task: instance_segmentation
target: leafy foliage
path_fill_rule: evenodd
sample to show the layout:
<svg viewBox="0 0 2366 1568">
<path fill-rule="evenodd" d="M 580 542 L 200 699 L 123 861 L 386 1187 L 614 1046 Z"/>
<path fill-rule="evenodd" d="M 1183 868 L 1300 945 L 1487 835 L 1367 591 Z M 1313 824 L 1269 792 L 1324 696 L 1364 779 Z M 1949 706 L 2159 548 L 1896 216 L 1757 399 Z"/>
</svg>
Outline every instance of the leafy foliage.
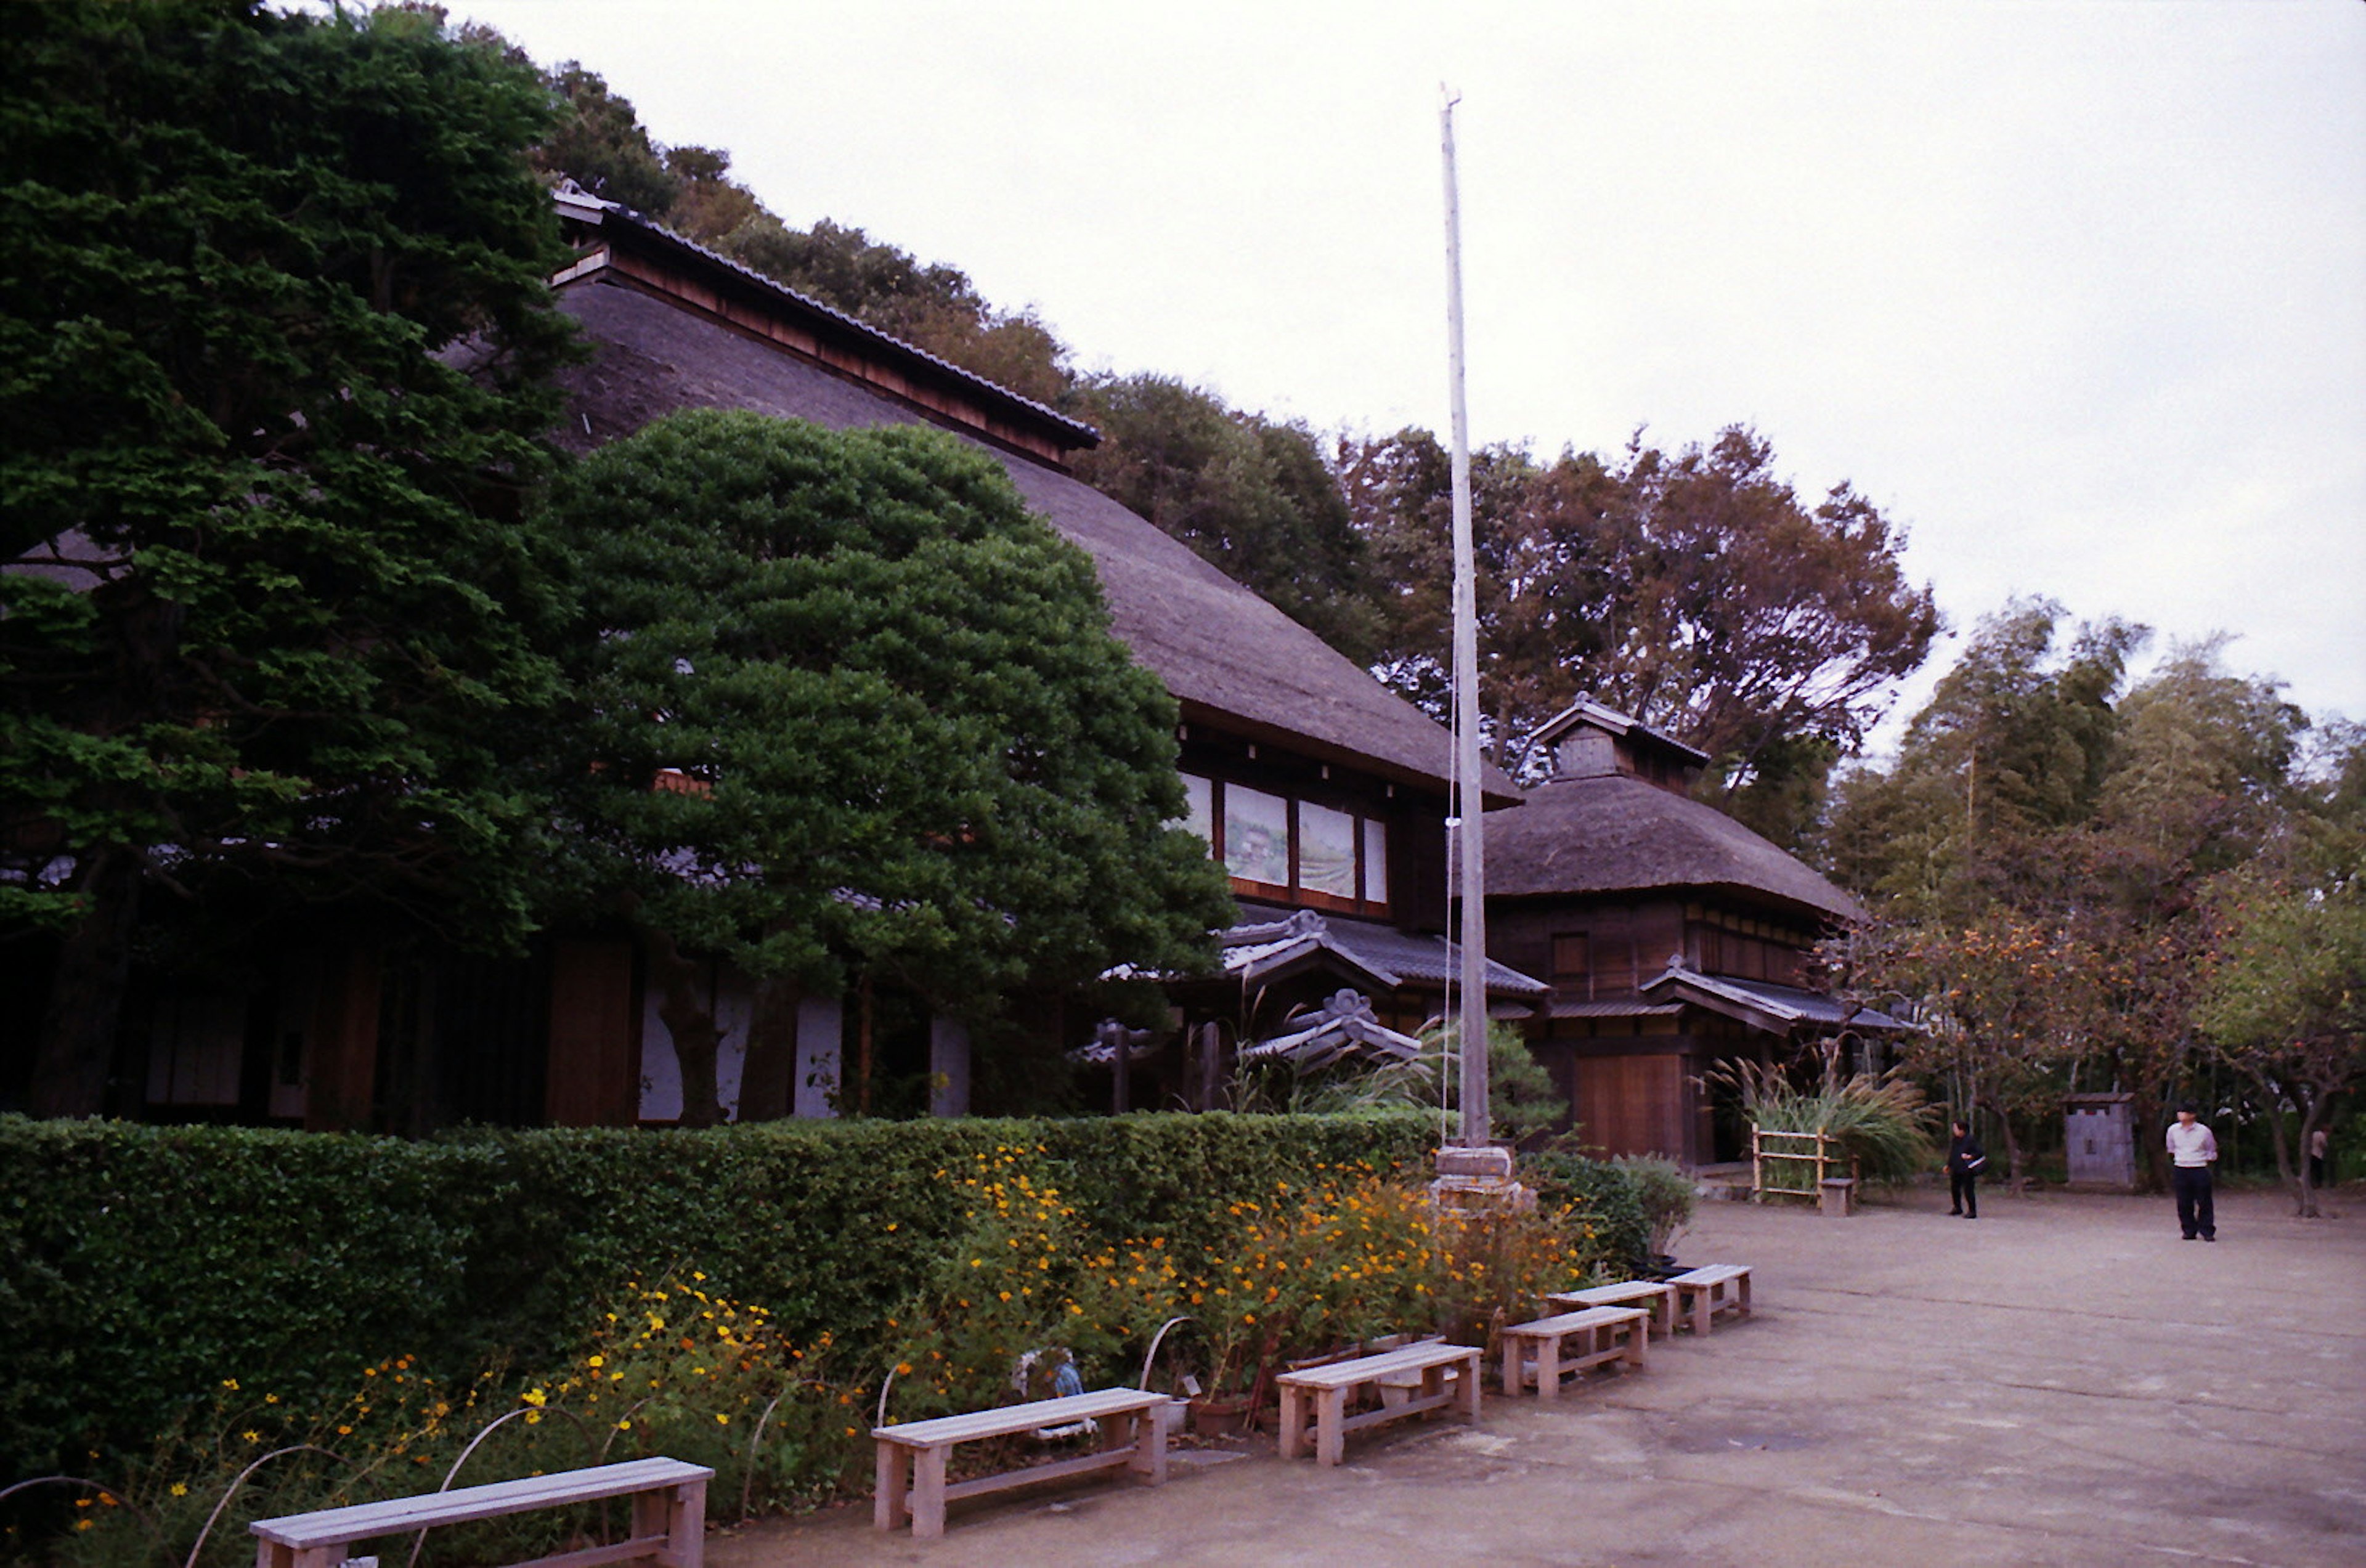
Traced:
<svg viewBox="0 0 2366 1568">
<path fill-rule="evenodd" d="M 206 899 L 216 929 L 251 901 L 349 900 L 488 942 L 513 937 L 526 922 L 532 820 L 495 744 L 503 715 L 547 699 L 550 675 L 513 617 L 533 596 L 534 552 L 517 519 L 519 492 L 543 471 L 535 440 L 552 408 L 537 389 L 568 341 L 543 280 L 562 252 L 550 209 L 523 159 L 546 112 L 533 74 L 491 48 L 458 42 L 422 12 L 293 17 L 235 0 L 148 0 L 18 7 L 0 65 L 0 176 L 13 206 L 0 255 L 1 491 L 0 558 L 28 557 L 46 570 L 0 576 L 0 820 L 27 826 L 0 849 L 0 921 L 58 933 L 62 955 L 32 1103 L 53 1113 L 96 1111 L 136 912 L 150 894 Z"/>
<path fill-rule="evenodd" d="M 2177 1086 L 2201 1068 L 2208 1001 L 2202 983 L 2243 922 L 2214 923 L 2209 908 L 2244 904 L 2233 868 L 2258 865 L 2265 886 L 2332 887 L 2359 863 L 2338 748 L 2314 785 L 2303 770 L 2307 716 L 2281 698 L 2274 682 L 2226 671 L 2217 641 L 2178 648 L 2132 687 L 2125 672 L 2144 629 L 2108 620 L 2063 637 L 2059 605 L 2021 601 L 1987 623 L 1910 728 L 1895 766 L 1846 778 L 1829 839 L 1838 874 L 1878 900 L 1890 922 L 1833 954 L 1842 988 L 1871 1001 L 1907 999 L 1926 1028 L 1906 1044 L 1906 1059 L 1961 1109 L 1981 1106 L 2000 1118 L 2014 1179 L 2024 1173 L 2023 1140 L 2048 1136 L 2063 1093 L 2081 1083 L 2133 1092 L 2140 1127 L 2158 1128 Z M 2261 1110 L 2273 1111 L 2286 1091 L 2273 1074 L 2257 1079 Z M 2157 1138 L 2140 1142 L 2158 1162 Z"/>
<path fill-rule="evenodd" d="M 1919 1086 L 1902 1075 L 1841 1074 L 1835 1054 L 1825 1055 L 1818 1080 L 1802 1087 L 1787 1070 L 1740 1058 L 1709 1076 L 1730 1084 L 1738 1091 L 1743 1111 L 1755 1125 L 1766 1132 L 1816 1134 L 1832 1140 L 1866 1178 L 1876 1180 L 1899 1180 L 1929 1168 L 1937 1156 L 1931 1137 L 1937 1108 L 1928 1105 Z"/>
<path fill-rule="evenodd" d="M 1238 1224 L 1213 1195 L 1261 1193 L 1360 1162 L 1384 1172 L 1420 1160 L 1432 1136 L 1425 1118 L 1260 1118 L 1217 1113 L 1036 1122 L 787 1122 L 686 1134 L 585 1129 L 476 1134 L 433 1143 L 252 1130 L 0 1119 L 0 1468 L 34 1475 L 87 1450 L 136 1455 L 179 1417 L 204 1410 L 224 1377 L 312 1410 L 344 1402 L 362 1367 L 413 1353 L 423 1374 L 463 1383 L 488 1362 L 535 1369 L 558 1361 L 616 1282 L 701 1267 L 707 1293 L 765 1304 L 774 1335 L 806 1349 L 829 1334 L 851 1377 L 884 1371 L 898 1309 L 923 1293 L 975 1206 L 950 1174 L 1003 1156 L 1076 1211 L 1078 1256 L 1153 1235 L 1191 1258 L 1223 1248 Z"/>
<path fill-rule="evenodd" d="M 1222 875 L 1192 836 L 1166 826 L 1184 815 L 1172 700 L 1110 635 L 1089 558 L 1030 514 L 997 464 L 946 434 L 910 428 L 844 432 L 739 412 L 700 411 L 675 415 L 597 452 L 555 487 L 549 517 L 575 554 L 580 618 L 561 654 L 578 705 L 561 733 L 558 787 L 590 852 L 589 883 L 674 949 L 726 954 L 751 974 L 839 987 L 850 973 L 891 976 L 950 1013 L 986 1016 L 1017 985 L 1082 982 L 1121 960 L 1185 970 L 1202 961 L 1207 932 L 1229 919 Z"/>
<path fill-rule="evenodd" d="M 1499 762 L 1518 773 L 1530 765 L 1529 735 L 1578 695 L 1592 695 L 1712 754 L 1719 803 L 1789 839 L 1811 816 L 1823 773 L 1836 755 L 1853 750 L 1883 709 L 1890 684 L 1921 665 L 1941 624 L 1929 592 L 1907 581 L 1898 558 L 1905 540 L 1869 502 L 1843 483 L 1812 506 L 1774 473 L 1772 445 L 1752 431 L 1733 426 L 1710 444 L 1670 453 L 1634 442 L 1617 465 L 1571 451 L 1545 466 L 1515 447 L 1474 454 L 1473 488 L 1481 648 L 1490 744 Z M 1382 440 L 1342 443 L 1337 462 L 1357 529 L 1369 541 L 1389 622 L 1385 675 L 1437 717 L 1446 716 L 1450 575 L 1447 563 L 1448 464 L 1435 435 L 1412 428 Z"/>
</svg>

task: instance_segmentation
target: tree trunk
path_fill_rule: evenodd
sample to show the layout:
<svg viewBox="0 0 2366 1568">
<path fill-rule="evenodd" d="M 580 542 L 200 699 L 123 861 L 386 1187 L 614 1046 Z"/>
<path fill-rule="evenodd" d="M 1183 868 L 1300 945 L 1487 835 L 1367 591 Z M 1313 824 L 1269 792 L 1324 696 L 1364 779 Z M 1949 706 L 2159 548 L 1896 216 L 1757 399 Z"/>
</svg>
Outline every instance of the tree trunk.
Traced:
<svg viewBox="0 0 2366 1568">
<path fill-rule="evenodd" d="M 104 1114 L 107 1085 L 130 967 L 131 942 L 141 897 L 141 855 L 137 850 L 117 846 L 96 852 L 79 890 L 85 906 L 82 920 L 66 937 L 57 955 L 51 995 L 34 1061 L 28 1107 L 33 1117 L 89 1117 Z"/>
<path fill-rule="evenodd" d="M 722 1033 L 715 1022 L 713 1007 L 704 989 L 704 965 L 687 958 L 667 932 L 650 932 L 649 972 L 660 987 L 659 1015 L 671 1035 L 680 1072 L 682 1099 L 680 1125 L 690 1128 L 712 1127 L 724 1120 L 717 1089 L 717 1059 Z"/>
<path fill-rule="evenodd" d="M 2008 1158 L 2007 1190 L 2017 1196 L 2024 1192 L 2023 1156 L 2013 1129 L 2011 1120 L 2000 1102 L 1992 1099 L 1983 1099 L 1977 1102 L 1980 1108 L 1988 1111 L 1995 1120 L 2002 1134 Z"/>
<path fill-rule="evenodd" d="M 2307 1153 L 2313 1134 L 2325 1119 L 2329 1095 L 2320 1084 L 2304 1085 L 2303 1115 L 2297 1141 L 2297 1169 L 2284 1171 L 2295 1194 L 2297 1217 L 2320 1218 L 2315 1188 L 2311 1179 Z M 2283 1152 L 2280 1137 L 2278 1146 L 2280 1161 Z"/>
<path fill-rule="evenodd" d="M 783 1119 L 794 1113 L 798 1043 L 798 1014 L 805 992 L 801 984 L 790 976 L 776 976 L 759 980 L 755 987 L 741 1087 L 738 1119 L 742 1122 Z"/>
<path fill-rule="evenodd" d="M 2131 1109 L 2134 1113 L 2134 1133 L 2145 1156 L 2142 1168 L 2147 1191 L 2158 1193 L 2169 1190 L 2169 1183 L 2167 1173 L 2168 1158 L 2163 1131 L 2169 1119 L 2164 1113 L 2165 1094 L 2149 1085 L 2139 1085 Z"/>
</svg>

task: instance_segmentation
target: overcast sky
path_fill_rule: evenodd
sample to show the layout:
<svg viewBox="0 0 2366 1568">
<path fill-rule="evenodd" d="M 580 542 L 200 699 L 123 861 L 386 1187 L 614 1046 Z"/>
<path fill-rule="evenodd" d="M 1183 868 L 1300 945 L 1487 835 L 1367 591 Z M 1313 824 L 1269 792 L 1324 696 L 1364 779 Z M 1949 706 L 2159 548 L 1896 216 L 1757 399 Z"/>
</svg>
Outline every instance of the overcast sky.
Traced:
<svg viewBox="0 0 2366 1568">
<path fill-rule="evenodd" d="M 2150 623 L 2168 639 L 2231 633 L 2234 667 L 2280 677 L 2310 712 L 2366 718 L 2366 6 L 2354 0 L 1996 4 L 729 4 L 715 0 L 450 0 L 454 16 L 492 23 L 545 64 L 578 58 L 631 100 L 659 141 L 728 148 L 737 175 L 793 225 L 828 217 L 966 271 L 998 306 L 1034 306 L 1087 368 L 1161 371 L 1208 386 L 1234 403 L 1334 428 L 1446 427 L 1439 85 L 1458 88 L 1472 439 L 1615 451 L 1639 425 L 1665 445 L 1752 423 L 1804 492 L 1849 479 L 1911 534 L 1907 559 L 1963 631 L 2018 592 Z"/>
</svg>

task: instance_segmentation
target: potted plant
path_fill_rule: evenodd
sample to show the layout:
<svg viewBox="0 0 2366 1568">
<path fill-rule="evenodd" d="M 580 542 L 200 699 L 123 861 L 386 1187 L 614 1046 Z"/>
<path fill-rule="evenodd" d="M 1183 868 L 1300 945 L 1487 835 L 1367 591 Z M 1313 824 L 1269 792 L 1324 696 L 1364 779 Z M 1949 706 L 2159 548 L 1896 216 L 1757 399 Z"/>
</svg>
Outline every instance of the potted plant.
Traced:
<svg viewBox="0 0 2366 1568">
<path fill-rule="evenodd" d="M 1632 1178 L 1647 1231 L 1651 1271 L 1664 1275 L 1677 1270 L 1671 1250 L 1675 1237 L 1692 1219 L 1697 1196 L 1695 1181 L 1673 1161 L 1652 1156 L 1618 1156 L 1613 1162 Z"/>
</svg>

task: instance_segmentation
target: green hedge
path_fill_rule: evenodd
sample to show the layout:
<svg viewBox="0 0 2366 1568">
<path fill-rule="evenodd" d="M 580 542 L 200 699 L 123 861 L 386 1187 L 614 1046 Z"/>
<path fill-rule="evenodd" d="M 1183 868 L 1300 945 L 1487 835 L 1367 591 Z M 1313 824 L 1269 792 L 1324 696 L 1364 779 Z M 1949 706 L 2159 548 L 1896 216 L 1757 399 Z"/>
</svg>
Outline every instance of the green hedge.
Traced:
<svg viewBox="0 0 2366 1568">
<path fill-rule="evenodd" d="M 1639 1184 L 1634 1173 L 1622 1166 L 1556 1150 L 1524 1152 L 1517 1160 L 1519 1179 L 1538 1191 L 1539 1203 L 1550 1209 L 1567 1206 L 1590 1214 L 1599 1241 L 1606 1250 L 1623 1261 L 1629 1275 L 1643 1272 L 1651 1263 L 1650 1222 Z"/>
<path fill-rule="evenodd" d="M 948 1173 L 999 1149 L 1032 1150 L 1030 1175 L 1062 1190 L 1098 1241 L 1162 1233 L 1177 1247 L 1220 1244 L 1230 1228 L 1224 1201 L 1332 1165 L 1417 1166 L 1434 1140 L 1426 1116 L 1258 1117 L 1211 1114 L 1042 1121 L 790 1122 L 692 1133 L 588 1130 L 490 1131 L 428 1142 L 263 1130 L 0 1120 L 0 1474 L 39 1474 L 86 1451 L 141 1452 L 231 1377 L 293 1400 L 341 1397 L 362 1365 L 401 1353 L 450 1376 L 495 1361 L 534 1367 L 581 1332 L 595 1302 L 628 1278 L 695 1265 L 725 1293 L 768 1305 L 793 1337 L 831 1331 L 859 1352 L 962 1226 L 963 1198 Z"/>
</svg>

